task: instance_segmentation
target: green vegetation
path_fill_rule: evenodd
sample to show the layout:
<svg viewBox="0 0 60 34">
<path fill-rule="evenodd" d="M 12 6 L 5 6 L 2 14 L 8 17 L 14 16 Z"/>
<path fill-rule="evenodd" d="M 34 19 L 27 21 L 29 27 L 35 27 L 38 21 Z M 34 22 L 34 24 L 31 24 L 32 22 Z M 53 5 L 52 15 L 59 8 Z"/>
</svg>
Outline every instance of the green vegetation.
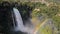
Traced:
<svg viewBox="0 0 60 34">
<path fill-rule="evenodd" d="M 53 17 L 54 23 L 55 25 L 59 32 L 60 30 L 60 16 L 55 16 Z"/>
<path fill-rule="evenodd" d="M 44 26 L 46 27 L 41 27 L 39 31 L 38 32 L 38 33 L 45 34 L 52 34 L 52 30 L 50 26 L 48 25 Z"/>
<path fill-rule="evenodd" d="M 36 4 L 34 9 L 38 9 L 37 10 L 33 10 L 32 13 L 32 17 L 36 17 L 37 16 L 38 17 L 42 15 L 43 13 L 47 18 L 48 16 L 47 20 L 49 18 L 53 19 L 54 22 L 51 24 L 55 24 L 53 25 L 58 29 L 56 31 L 51 29 L 52 28 L 48 26 L 48 25 L 43 28 L 40 28 L 40 32 L 39 30 L 40 33 L 38 34 L 42 33 L 40 34 L 59 34 L 60 31 L 60 24 L 59 26 L 60 22 L 60 16 L 55 16 L 59 13 L 60 15 L 60 7 L 59 9 L 60 6 L 56 4 L 57 5 L 52 4 L 54 5 L 47 6 L 44 4 L 45 5 L 42 4 L 38 5 L 40 4 Z M 36 11 L 39 9 L 41 11 Z M 57 32 L 58 30 L 59 32 Z"/>
</svg>

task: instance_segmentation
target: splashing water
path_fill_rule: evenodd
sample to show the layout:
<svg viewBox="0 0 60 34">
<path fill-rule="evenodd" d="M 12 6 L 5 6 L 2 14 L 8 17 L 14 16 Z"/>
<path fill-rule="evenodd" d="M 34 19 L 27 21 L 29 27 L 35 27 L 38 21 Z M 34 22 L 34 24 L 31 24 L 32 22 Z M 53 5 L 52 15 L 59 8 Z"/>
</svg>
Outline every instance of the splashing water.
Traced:
<svg viewBox="0 0 60 34">
<path fill-rule="evenodd" d="M 29 28 L 24 26 L 23 23 L 22 17 L 21 16 L 18 10 L 19 9 L 13 8 L 13 10 L 15 17 L 17 25 L 15 28 L 15 31 L 19 31 L 26 32 L 30 34 L 31 33 L 32 34 L 32 29 Z"/>
</svg>

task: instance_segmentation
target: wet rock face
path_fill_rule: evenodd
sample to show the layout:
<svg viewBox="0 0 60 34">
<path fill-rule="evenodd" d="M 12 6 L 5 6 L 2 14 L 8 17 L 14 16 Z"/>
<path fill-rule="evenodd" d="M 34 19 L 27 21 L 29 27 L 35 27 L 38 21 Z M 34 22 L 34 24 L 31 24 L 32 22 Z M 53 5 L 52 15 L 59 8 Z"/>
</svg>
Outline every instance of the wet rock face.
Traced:
<svg viewBox="0 0 60 34">
<path fill-rule="evenodd" d="M 1 27 L 0 32 L 4 34 L 8 34 L 10 30 L 10 28 L 12 25 L 11 13 L 10 10 L 11 12 L 10 4 L 8 2 L 4 2 L 0 4 L 0 27 L 1 25 L 0 29 Z"/>
</svg>

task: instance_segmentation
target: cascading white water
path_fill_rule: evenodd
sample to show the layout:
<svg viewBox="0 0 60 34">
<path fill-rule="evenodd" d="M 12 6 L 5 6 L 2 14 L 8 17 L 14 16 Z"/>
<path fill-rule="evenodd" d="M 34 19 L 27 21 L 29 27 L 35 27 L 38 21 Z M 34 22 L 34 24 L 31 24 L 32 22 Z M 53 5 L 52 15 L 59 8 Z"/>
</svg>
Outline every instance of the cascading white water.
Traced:
<svg viewBox="0 0 60 34">
<path fill-rule="evenodd" d="M 23 24 L 23 21 L 21 16 L 18 10 L 19 9 L 13 8 L 13 10 L 15 17 L 17 25 L 15 28 L 15 32 L 16 31 L 28 32 L 28 33 L 31 32 L 33 31 L 27 27 L 26 28 Z"/>
</svg>

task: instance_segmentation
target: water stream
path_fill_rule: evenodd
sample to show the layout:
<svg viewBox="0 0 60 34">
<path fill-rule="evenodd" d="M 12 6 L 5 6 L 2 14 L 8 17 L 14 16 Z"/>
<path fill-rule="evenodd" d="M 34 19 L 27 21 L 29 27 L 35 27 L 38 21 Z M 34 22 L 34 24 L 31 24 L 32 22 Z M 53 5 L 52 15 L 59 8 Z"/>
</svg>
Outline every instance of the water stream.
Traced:
<svg viewBox="0 0 60 34">
<path fill-rule="evenodd" d="M 15 27 L 15 31 L 20 31 L 30 33 L 33 31 L 27 27 L 26 28 L 23 24 L 23 21 L 20 13 L 17 8 L 13 8 L 13 12 L 15 16 L 14 16 L 16 20 L 15 19 L 17 26 L 16 27 L 14 26 Z"/>
</svg>

